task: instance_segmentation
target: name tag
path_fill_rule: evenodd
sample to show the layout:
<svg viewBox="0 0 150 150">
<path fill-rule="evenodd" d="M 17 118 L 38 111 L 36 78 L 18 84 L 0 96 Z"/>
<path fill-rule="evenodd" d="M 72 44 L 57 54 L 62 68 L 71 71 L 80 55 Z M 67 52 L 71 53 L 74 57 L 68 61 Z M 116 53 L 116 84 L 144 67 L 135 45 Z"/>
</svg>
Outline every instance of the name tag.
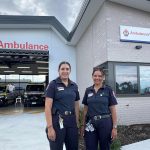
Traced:
<svg viewBox="0 0 150 150">
<path fill-rule="evenodd" d="M 89 97 L 93 96 L 93 93 L 89 93 L 88 96 Z"/>
<path fill-rule="evenodd" d="M 64 90 L 64 87 L 57 87 L 58 91 L 60 91 Z"/>
</svg>

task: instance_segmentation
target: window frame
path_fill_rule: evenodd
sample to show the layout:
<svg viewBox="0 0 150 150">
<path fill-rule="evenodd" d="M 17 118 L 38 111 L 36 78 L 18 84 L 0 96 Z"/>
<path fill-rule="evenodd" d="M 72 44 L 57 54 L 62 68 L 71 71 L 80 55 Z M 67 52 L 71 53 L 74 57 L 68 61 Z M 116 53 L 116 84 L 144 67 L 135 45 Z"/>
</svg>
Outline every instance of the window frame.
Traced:
<svg viewBox="0 0 150 150">
<path fill-rule="evenodd" d="M 136 94 L 116 94 L 116 96 L 119 97 L 150 97 L 150 94 L 141 94 L 140 91 L 140 66 L 149 66 L 150 68 L 150 63 L 146 63 L 132 62 L 115 62 L 109 61 L 104 63 L 98 66 L 102 68 L 105 66 L 109 68 L 104 68 L 108 70 L 108 72 L 106 80 L 107 80 L 106 82 L 109 86 L 113 87 L 112 88 L 115 92 L 116 93 L 116 65 L 127 66 L 136 66 L 137 68 L 137 85 L 138 93 Z"/>
</svg>

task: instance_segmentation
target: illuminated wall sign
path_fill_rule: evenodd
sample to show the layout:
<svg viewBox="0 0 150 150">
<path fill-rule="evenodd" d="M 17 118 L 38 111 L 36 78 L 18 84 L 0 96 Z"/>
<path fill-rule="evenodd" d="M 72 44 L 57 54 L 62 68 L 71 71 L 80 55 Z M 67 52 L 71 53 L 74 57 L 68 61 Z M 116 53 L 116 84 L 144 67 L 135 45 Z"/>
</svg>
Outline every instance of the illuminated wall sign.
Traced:
<svg viewBox="0 0 150 150">
<path fill-rule="evenodd" d="M 150 43 L 150 28 L 142 28 L 138 27 L 126 26 L 122 26 L 121 24 L 120 29 L 120 41 L 126 41 L 137 42 Z"/>
<path fill-rule="evenodd" d="M 15 49 L 30 50 L 46 50 L 47 52 L 48 48 L 48 45 L 40 44 L 34 44 L 27 42 L 23 43 L 19 43 L 15 41 L 11 42 L 3 42 L 1 39 L 0 42 L 0 49 Z"/>
</svg>

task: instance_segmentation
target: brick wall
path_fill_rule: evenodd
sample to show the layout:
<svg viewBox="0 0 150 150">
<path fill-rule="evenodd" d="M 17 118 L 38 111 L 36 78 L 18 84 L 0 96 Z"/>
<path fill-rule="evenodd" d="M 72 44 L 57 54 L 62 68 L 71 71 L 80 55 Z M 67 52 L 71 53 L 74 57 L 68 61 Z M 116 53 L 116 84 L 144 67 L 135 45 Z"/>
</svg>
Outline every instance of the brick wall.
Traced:
<svg viewBox="0 0 150 150">
<path fill-rule="evenodd" d="M 81 38 L 76 48 L 77 50 L 77 81 L 81 95 L 81 101 L 86 87 L 92 84 L 91 74 L 93 67 L 101 64 L 106 61 L 142 62 L 146 62 L 150 63 L 150 58 L 149 60 L 150 52 L 150 44 L 142 44 L 143 48 L 139 50 L 135 50 L 135 46 L 140 44 L 134 43 L 120 42 L 120 36 L 119 25 L 125 25 L 139 27 L 145 27 L 150 28 L 150 13 L 146 13 L 146 12 L 131 8 L 121 5 L 107 1 L 100 9 L 85 33 Z M 130 97 L 128 98 L 118 98 L 119 105 L 117 106 L 118 116 L 118 124 L 127 124 L 150 123 L 150 97 Z"/>
</svg>

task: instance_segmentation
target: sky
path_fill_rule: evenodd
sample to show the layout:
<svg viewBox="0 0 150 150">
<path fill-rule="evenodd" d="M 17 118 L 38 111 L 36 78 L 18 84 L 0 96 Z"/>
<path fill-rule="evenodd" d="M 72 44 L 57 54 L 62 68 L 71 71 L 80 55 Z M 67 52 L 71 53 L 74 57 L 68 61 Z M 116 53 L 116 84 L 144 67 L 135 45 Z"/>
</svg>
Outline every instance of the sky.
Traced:
<svg viewBox="0 0 150 150">
<path fill-rule="evenodd" d="M 23 15 L 42 16 L 55 16 L 64 26 L 70 32 L 74 24 L 76 18 L 81 8 L 82 4 L 84 0 L 0 0 L 0 15 Z"/>
</svg>

